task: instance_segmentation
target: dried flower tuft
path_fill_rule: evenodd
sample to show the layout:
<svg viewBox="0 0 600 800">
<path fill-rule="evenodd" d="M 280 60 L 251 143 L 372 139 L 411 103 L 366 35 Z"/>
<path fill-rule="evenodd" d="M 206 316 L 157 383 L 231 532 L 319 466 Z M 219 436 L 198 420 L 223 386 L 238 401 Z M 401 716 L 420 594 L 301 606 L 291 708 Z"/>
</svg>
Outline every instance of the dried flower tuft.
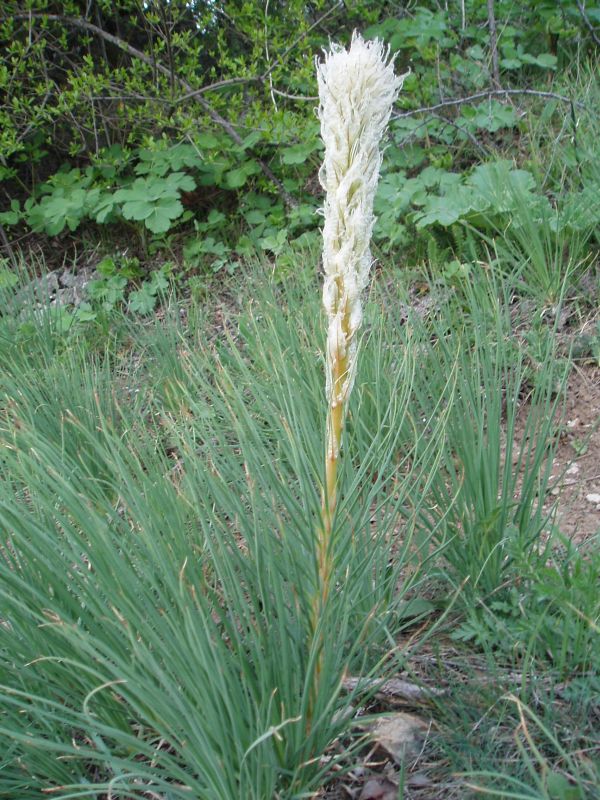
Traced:
<svg viewBox="0 0 600 800">
<path fill-rule="evenodd" d="M 367 284 L 371 265 L 370 240 L 374 222 L 373 205 L 381 164 L 380 141 L 390 117 L 392 106 L 404 79 L 395 75 L 389 52 L 380 41 L 366 41 L 355 32 L 348 50 L 334 43 L 322 62 L 316 64 L 320 103 L 318 111 L 326 156 L 320 171 L 320 180 L 325 192 L 323 239 L 323 261 L 325 276 L 323 300 L 328 319 L 327 354 L 327 396 L 330 408 L 344 407 L 352 389 L 356 370 L 357 335 L 362 319 L 361 293 Z M 340 438 L 330 432 L 330 445 L 334 450 L 330 455 L 338 456 Z"/>
<path fill-rule="evenodd" d="M 317 588 L 312 601 L 311 627 L 318 649 L 310 697 L 309 720 L 321 689 L 322 641 L 319 632 L 319 621 L 328 600 L 333 580 L 335 556 L 332 549 L 334 521 L 337 504 L 337 480 L 339 456 L 347 402 L 355 378 L 357 357 L 357 337 L 362 321 L 361 293 L 367 285 L 371 265 L 370 242 L 374 222 L 373 205 L 381 162 L 380 141 L 389 120 L 393 103 L 402 85 L 403 78 L 395 76 L 389 53 L 378 40 L 367 42 L 355 32 L 348 50 L 334 44 L 321 62 L 316 63 L 320 103 L 318 110 L 326 153 L 319 177 L 325 192 L 323 239 L 324 286 L 323 301 L 328 319 L 327 350 L 327 436 L 321 522 L 316 539 Z"/>
</svg>

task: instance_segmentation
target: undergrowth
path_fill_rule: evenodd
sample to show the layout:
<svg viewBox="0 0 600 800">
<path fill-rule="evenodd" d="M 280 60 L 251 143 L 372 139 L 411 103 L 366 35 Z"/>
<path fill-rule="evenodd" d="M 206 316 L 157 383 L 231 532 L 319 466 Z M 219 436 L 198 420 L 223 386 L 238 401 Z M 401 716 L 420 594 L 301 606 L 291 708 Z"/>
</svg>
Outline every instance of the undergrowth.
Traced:
<svg viewBox="0 0 600 800">
<path fill-rule="evenodd" d="M 310 693 L 317 656 L 306 624 L 317 575 L 311 547 L 319 517 L 323 429 L 321 317 L 309 267 L 283 285 L 258 265 L 219 315 L 180 315 L 186 304 L 173 298 L 162 316 L 143 326 L 114 318 L 120 348 L 104 350 L 54 328 L 51 314 L 32 315 L 30 338 L 2 338 L 0 516 L 2 528 L 1 649 L 2 695 L 0 796 L 215 798 L 305 798 L 361 762 L 368 695 L 343 689 L 347 674 L 383 678 L 403 670 L 448 687 L 449 694 L 434 705 L 437 732 L 425 751 L 434 773 L 443 768 L 449 793 L 496 793 L 496 797 L 563 798 L 595 796 L 594 717 L 598 713 L 593 676 L 598 669 L 597 550 L 568 547 L 559 559 L 553 513 L 542 510 L 569 361 L 557 358 L 551 326 L 539 369 L 531 370 L 527 338 L 513 328 L 510 287 L 486 275 L 439 290 L 426 312 L 415 313 L 401 281 L 373 290 L 366 312 L 366 329 L 342 462 L 335 530 L 334 587 L 321 620 L 320 692 L 313 708 Z M 526 416 L 523 438 L 513 441 L 516 414 Z"/>
</svg>

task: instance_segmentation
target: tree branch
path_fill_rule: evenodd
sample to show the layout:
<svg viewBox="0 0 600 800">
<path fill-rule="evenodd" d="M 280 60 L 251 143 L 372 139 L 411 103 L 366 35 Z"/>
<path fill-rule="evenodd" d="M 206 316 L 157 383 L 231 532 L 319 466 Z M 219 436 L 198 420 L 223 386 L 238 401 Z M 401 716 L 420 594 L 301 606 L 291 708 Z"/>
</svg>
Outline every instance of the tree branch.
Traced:
<svg viewBox="0 0 600 800">
<path fill-rule="evenodd" d="M 175 101 L 178 103 L 182 103 L 190 99 L 194 99 L 207 92 L 229 86 L 242 85 L 250 83 L 262 83 L 262 77 L 247 77 L 245 78 L 234 78 L 221 80 L 212 84 L 206 85 L 180 97 Z"/>
<path fill-rule="evenodd" d="M 284 62 L 285 59 L 289 54 L 298 44 L 305 37 L 316 27 L 322 23 L 324 19 L 328 17 L 331 13 L 343 6 L 343 0 L 337 0 L 337 2 L 328 10 L 323 14 L 305 31 L 296 38 L 273 64 L 269 68 L 261 77 L 261 80 L 266 80 L 273 71 Z"/>
<path fill-rule="evenodd" d="M 343 5 L 342 0 L 338 0 L 334 5 L 323 14 L 305 31 L 295 39 L 275 62 L 263 73 L 259 76 L 240 78 L 233 78 L 215 82 L 215 83 L 202 87 L 178 99 L 178 103 L 213 90 L 228 86 L 250 83 L 264 84 L 271 75 L 274 70 L 283 63 L 292 50 L 316 27 L 320 24 L 329 16 Z M 273 89 L 274 93 L 285 98 L 295 100 L 318 100 L 318 96 L 306 96 L 287 94 L 277 89 Z"/>
<path fill-rule="evenodd" d="M 585 109 L 585 104 L 575 101 L 568 97 L 551 92 L 540 91 L 527 89 L 499 89 L 484 91 L 462 98 L 447 100 L 434 105 L 397 113 L 392 116 L 393 119 L 398 119 L 410 117 L 418 114 L 434 112 L 441 109 L 471 103 L 477 100 L 484 99 L 496 96 L 516 96 L 521 95 L 548 98 L 553 99 L 573 105 Z"/>
<path fill-rule="evenodd" d="M 316 96 L 304 95 L 300 95 L 290 94 L 277 89 L 278 88 L 273 87 L 273 93 L 286 99 L 297 101 L 318 101 L 319 99 L 318 95 Z"/>
<path fill-rule="evenodd" d="M 592 24 L 586 12 L 585 7 L 581 0 L 576 0 L 578 8 L 583 19 L 590 32 L 593 39 L 596 44 L 600 47 L 600 38 L 596 35 L 596 30 Z"/>
</svg>

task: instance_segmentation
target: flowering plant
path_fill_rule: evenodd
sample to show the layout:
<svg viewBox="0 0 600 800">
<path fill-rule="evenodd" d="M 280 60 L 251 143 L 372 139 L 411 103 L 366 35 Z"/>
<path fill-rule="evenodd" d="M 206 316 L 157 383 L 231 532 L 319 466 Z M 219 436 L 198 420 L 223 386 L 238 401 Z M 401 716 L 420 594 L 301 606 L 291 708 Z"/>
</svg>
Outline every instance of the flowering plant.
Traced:
<svg viewBox="0 0 600 800">
<path fill-rule="evenodd" d="M 337 491 L 337 468 L 348 398 L 352 390 L 357 364 L 357 338 L 362 319 L 361 293 L 367 286 L 371 264 L 370 241 L 374 222 L 373 205 L 381 163 L 380 141 L 390 117 L 393 103 L 402 85 L 403 78 L 395 75 L 389 52 L 379 40 L 366 41 L 355 31 L 348 50 L 334 43 L 322 62 L 316 62 L 320 105 L 318 111 L 325 154 L 319 178 L 325 192 L 323 238 L 323 260 L 324 274 L 323 301 L 328 323 L 326 355 L 326 390 L 328 409 L 325 484 L 323 493 L 322 520 L 317 539 L 318 590 L 313 603 L 314 630 L 328 595 L 332 571 L 331 538 Z"/>
<path fill-rule="evenodd" d="M 325 192 L 323 239 L 323 265 L 325 274 L 323 301 L 328 321 L 326 364 L 327 377 L 326 390 L 328 405 L 326 490 L 324 503 L 329 526 L 335 506 L 336 465 L 339 454 L 345 411 L 356 373 L 357 353 L 357 336 L 362 320 L 361 293 L 367 284 L 371 265 L 370 240 L 374 222 L 373 205 L 381 163 L 380 141 L 389 119 L 393 103 L 402 85 L 403 77 L 395 76 L 392 62 L 380 40 L 366 41 L 355 32 L 349 50 L 334 44 L 322 62 L 316 62 L 320 104 L 318 110 L 325 149 L 324 161 L 320 171 L 320 179 Z"/>
</svg>

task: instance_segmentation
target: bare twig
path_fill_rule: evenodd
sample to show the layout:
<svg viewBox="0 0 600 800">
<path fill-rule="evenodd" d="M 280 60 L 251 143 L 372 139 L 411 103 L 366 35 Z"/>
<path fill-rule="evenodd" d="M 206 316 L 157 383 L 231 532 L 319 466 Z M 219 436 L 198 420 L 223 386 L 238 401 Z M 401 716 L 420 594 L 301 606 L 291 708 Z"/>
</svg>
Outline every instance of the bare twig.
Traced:
<svg viewBox="0 0 600 800">
<path fill-rule="evenodd" d="M 101 38 L 100 43 L 105 64 L 108 65 L 109 63 L 108 56 L 106 48 L 106 42 Z M 97 4 L 94 4 L 95 8 L 96 24 L 97 22 L 98 27 L 101 27 L 102 18 L 101 17 L 100 10 Z M 86 10 L 86 17 L 88 13 Z"/>
<path fill-rule="evenodd" d="M 501 88 L 498 55 L 497 38 L 496 21 L 495 17 L 494 0 L 487 0 L 488 23 L 490 47 L 492 63 L 492 80 L 494 85 L 497 89 Z"/>
<path fill-rule="evenodd" d="M 472 133 L 467 129 L 455 123 L 454 121 L 440 115 L 432 113 L 433 117 L 446 125 L 453 127 L 461 133 L 465 135 L 484 157 L 489 156 L 488 152 Z"/>
<path fill-rule="evenodd" d="M 343 679 L 342 686 L 345 691 L 351 692 L 358 691 L 371 691 L 376 688 L 376 694 L 395 699 L 409 701 L 421 701 L 430 699 L 433 696 L 442 696 L 447 693 L 443 689 L 423 686 L 414 683 L 399 679 L 392 679 L 385 681 L 374 679 L 351 677 Z"/>
<path fill-rule="evenodd" d="M 206 93 L 226 87 L 247 84 L 263 84 L 269 80 L 273 71 L 282 64 L 290 53 L 309 33 L 335 11 L 343 5 L 340 0 L 318 18 L 309 28 L 297 37 L 265 72 L 258 76 L 250 76 L 220 80 L 196 89 L 178 98 L 176 102 L 181 103 Z M 288 94 L 273 88 L 273 93 L 285 98 L 304 101 L 308 100 L 313 101 L 318 100 L 318 96 L 308 96 Z"/>
<path fill-rule="evenodd" d="M 600 47 L 600 39 L 596 33 L 596 30 L 592 24 L 586 12 L 584 4 L 581 0 L 576 0 L 578 8 L 586 26 L 587 26 L 594 41 Z"/>
<path fill-rule="evenodd" d="M 316 27 L 320 25 L 329 15 L 343 6 L 342 0 L 338 0 L 334 5 L 323 14 L 305 31 L 298 36 L 288 47 L 282 54 L 269 68 L 261 77 L 261 80 L 266 80 L 273 70 L 274 70 L 283 63 L 289 54 L 299 43 L 304 38 Z"/>
<path fill-rule="evenodd" d="M 434 112 L 447 107 L 457 106 L 496 96 L 516 96 L 521 95 L 548 98 L 575 105 L 579 108 L 586 108 L 585 104 L 575 101 L 568 97 L 551 92 L 540 91 L 527 89 L 499 89 L 483 91 L 463 98 L 458 98 L 444 101 L 430 106 L 419 108 L 397 113 L 393 115 L 393 119 L 398 119 L 410 117 L 418 114 Z"/>
<path fill-rule="evenodd" d="M 262 84 L 263 80 L 262 75 L 258 77 L 235 78 L 219 81 L 199 88 L 190 93 L 177 98 L 175 102 L 179 104 L 193 98 L 195 98 L 208 92 L 229 86 L 253 84 Z M 274 86 L 270 87 L 270 91 L 277 96 L 296 101 L 318 101 L 318 95 L 297 95 L 288 93 L 278 89 Z"/>
<path fill-rule="evenodd" d="M 268 40 L 268 24 L 269 0 L 265 0 L 265 7 L 264 14 L 265 18 L 264 27 L 265 55 L 266 63 L 270 65 L 271 61 L 270 56 Z M 275 110 L 277 113 L 277 102 L 273 90 L 273 86 L 272 71 L 269 66 L 268 71 L 268 79 L 271 98 Z"/>
<path fill-rule="evenodd" d="M 284 92 L 273 87 L 273 93 L 284 98 L 297 101 L 318 101 L 318 96 L 303 95 L 299 95 L 291 94 Z"/>
<path fill-rule="evenodd" d="M 242 85 L 250 83 L 262 83 L 262 77 L 246 77 L 244 78 L 234 78 L 221 80 L 204 86 L 194 90 L 176 99 L 176 103 L 182 103 L 206 93 L 215 90 L 225 87 L 238 85 Z"/>
<path fill-rule="evenodd" d="M 48 14 L 41 12 L 34 13 L 18 13 L 2 18 L 3 20 L 8 18 L 17 19 L 25 19 L 30 20 L 39 18 L 63 23 L 92 33 L 113 44 L 126 52 L 132 56 L 152 67 L 157 66 L 158 70 L 170 78 L 170 73 L 168 69 L 159 65 L 155 65 L 154 60 L 149 56 L 135 48 L 123 40 L 99 27 L 98 26 L 83 19 L 56 14 Z"/>
<path fill-rule="evenodd" d="M 30 132 L 37 124 L 36 120 L 32 120 L 26 127 L 18 136 L 17 141 L 20 142 L 24 140 L 28 136 Z M 47 103 L 50 98 L 52 93 L 49 90 L 45 95 L 42 101 L 36 108 L 36 114 L 39 115 L 44 109 Z"/>
</svg>

